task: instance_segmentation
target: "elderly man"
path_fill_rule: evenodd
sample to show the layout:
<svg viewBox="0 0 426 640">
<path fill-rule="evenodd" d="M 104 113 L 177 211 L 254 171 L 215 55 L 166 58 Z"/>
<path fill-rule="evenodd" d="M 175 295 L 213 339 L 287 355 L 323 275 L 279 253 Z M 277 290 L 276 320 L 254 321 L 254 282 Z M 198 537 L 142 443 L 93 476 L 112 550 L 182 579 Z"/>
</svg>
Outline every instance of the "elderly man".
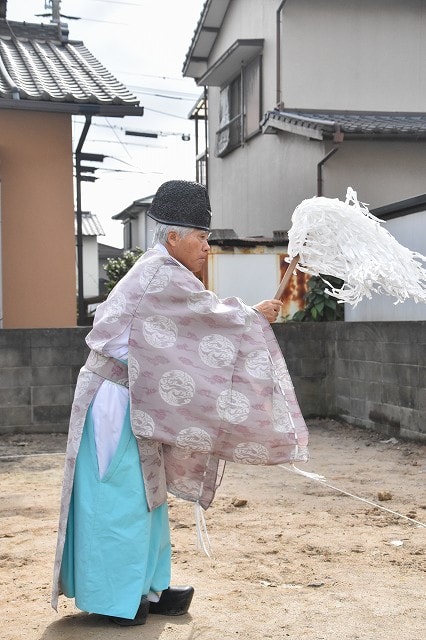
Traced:
<svg viewBox="0 0 426 640">
<path fill-rule="evenodd" d="M 79 609 L 104 615 L 122 626 L 144 624 L 149 614 L 178 615 L 187 613 L 194 591 L 192 587 L 170 587 L 171 551 L 167 506 L 167 492 L 207 508 L 211 504 L 227 460 L 249 464 L 277 464 L 307 457 L 307 432 L 284 361 L 269 324 L 276 319 L 282 302 L 268 299 L 250 308 L 237 298 L 220 300 L 195 277 L 207 259 L 211 216 L 209 198 L 203 185 L 185 181 L 168 181 L 158 189 L 148 214 L 157 222 L 153 248 L 144 254 L 97 309 L 93 327 L 86 339 L 91 352 L 79 375 L 72 409 L 66 457 L 52 601 L 56 609 L 59 592 L 73 599 Z"/>
</svg>

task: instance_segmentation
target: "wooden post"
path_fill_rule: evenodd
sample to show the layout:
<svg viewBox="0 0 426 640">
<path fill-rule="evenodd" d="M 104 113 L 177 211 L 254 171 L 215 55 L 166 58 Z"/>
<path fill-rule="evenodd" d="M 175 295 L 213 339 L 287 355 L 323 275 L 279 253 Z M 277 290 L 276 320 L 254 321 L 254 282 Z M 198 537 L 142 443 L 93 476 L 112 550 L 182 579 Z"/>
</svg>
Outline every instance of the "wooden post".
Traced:
<svg viewBox="0 0 426 640">
<path fill-rule="evenodd" d="M 296 267 L 297 263 L 299 259 L 298 253 L 291 261 L 281 281 L 276 293 L 274 297 L 275 299 L 279 300 L 283 294 L 286 287 Z"/>
</svg>

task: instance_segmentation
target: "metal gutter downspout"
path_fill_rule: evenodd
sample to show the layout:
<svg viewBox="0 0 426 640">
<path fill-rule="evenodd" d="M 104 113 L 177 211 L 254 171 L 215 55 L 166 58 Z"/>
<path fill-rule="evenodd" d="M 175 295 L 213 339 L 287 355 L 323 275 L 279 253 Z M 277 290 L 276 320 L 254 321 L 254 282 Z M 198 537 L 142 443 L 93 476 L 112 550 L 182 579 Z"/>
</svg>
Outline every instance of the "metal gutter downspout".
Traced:
<svg viewBox="0 0 426 640">
<path fill-rule="evenodd" d="M 205 114 L 204 130 L 205 142 L 205 152 L 206 156 L 205 163 L 205 186 L 208 192 L 209 182 L 209 143 L 208 120 L 208 95 L 207 86 L 204 86 L 204 92 Z"/>
<path fill-rule="evenodd" d="M 340 124 L 335 123 L 335 130 L 333 136 L 333 142 L 339 143 L 331 149 L 317 164 L 317 196 L 323 196 L 323 177 L 322 170 L 323 166 L 327 161 L 330 158 L 339 150 L 339 144 L 343 142 L 344 138 L 344 134 L 341 130 Z"/>
<path fill-rule="evenodd" d="M 86 322 L 86 314 L 84 301 L 83 278 L 83 247 L 82 224 L 81 189 L 81 152 L 91 124 L 92 115 L 86 115 L 85 123 L 75 152 L 76 170 L 76 206 L 77 228 L 77 262 L 78 284 L 78 302 L 77 306 L 78 312 L 78 318 L 77 325 L 84 326 Z"/>
<path fill-rule="evenodd" d="M 323 185 L 322 168 L 326 161 L 335 154 L 338 150 L 338 146 L 335 146 L 323 157 L 317 165 L 317 196 L 323 196 Z"/>
<path fill-rule="evenodd" d="M 276 102 L 278 110 L 282 110 L 284 106 L 282 102 L 281 95 L 281 28 L 281 14 L 285 4 L 286 4 L 287 0 L 282 0 L 277 10 L 276 15 Z"/>
</svg>

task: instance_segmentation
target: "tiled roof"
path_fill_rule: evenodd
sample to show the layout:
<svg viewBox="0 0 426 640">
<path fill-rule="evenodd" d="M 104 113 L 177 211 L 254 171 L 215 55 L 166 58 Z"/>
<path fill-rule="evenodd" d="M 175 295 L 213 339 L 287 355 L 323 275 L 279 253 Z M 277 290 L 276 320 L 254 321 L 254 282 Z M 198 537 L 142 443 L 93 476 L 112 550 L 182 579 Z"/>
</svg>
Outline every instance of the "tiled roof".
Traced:
<svg viewBox="0 0 426 640">
<path fill-rule="evenodd" d="M 66 25 L 51 24 L 47 25 L 14 22 L 0 19 L 0 107 L 61 111 L 72 113 L 91 113 L 95 115 L 140 115 L 144 112 L 137 98 L 102 65 L 90 52 L 81 41 L 69 41 Z"/>
<path fill-rule="evenodd" d="M 284 111 L 273 110 L 266 113 L 261 123 L 264 133 L 274 132 L 278 129 L 316 139 L 338 139 L 342 133 L 345 139 L 364 139 L 368 138 L 383 139 L 417 139 L 426 137 L 426 113 L 363 112 L 307 111 L 298 110 Z"/>
</svg>

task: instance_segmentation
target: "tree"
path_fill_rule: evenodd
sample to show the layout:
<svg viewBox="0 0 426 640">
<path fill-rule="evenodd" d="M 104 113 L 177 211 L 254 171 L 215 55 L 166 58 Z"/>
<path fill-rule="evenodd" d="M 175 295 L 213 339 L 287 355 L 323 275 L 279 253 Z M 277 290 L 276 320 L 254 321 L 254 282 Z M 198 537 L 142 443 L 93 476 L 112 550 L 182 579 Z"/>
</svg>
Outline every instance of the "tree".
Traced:
<svg viewBox="0 0 426 640">
<path fill-rule="evenodd" d="M 124 252 L 122 256 L 115 258 L 108 258 L 105 266 L 105 270 L 108 276 L 108 280 L 105 285 L 108 292 L 110 292 L 114 287 L 124 276 L 130 269 L 144 252 L 138 246 L 133 250 L 128 250 Z"/>
<path fill-rule="evenodd" d="M 304 297 L 305 301 L 305 308 L 295 313 L 291 319 L 291 321 L 303 322 L 310 321 L 322 322 L 329 321 L 343 320 L 344 316 L 344 306 L 334 297 L 327 294 L 325 290 L 328 286 L 321 276 L 311 276 L 308 283 L 308 290 Z M 343 281 L 333 276 L 323 276 L 333 287 L 339 288 L 343 285 Z"/>
</svg>

